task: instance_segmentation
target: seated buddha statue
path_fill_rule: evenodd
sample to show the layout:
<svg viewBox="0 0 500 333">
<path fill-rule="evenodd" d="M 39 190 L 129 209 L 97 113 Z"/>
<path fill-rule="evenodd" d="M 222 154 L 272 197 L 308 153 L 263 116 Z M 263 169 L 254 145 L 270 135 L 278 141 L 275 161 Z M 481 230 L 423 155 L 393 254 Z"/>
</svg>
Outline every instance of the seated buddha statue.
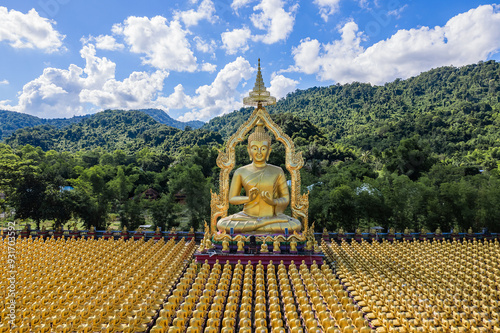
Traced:
<svg viewBox="0 0 500 333">
<path fill-rule="evenodd" d="M 233 176 L 229 191 L 229 203 L 236 205 L 244 205 L 243 211 L 220 219 L 217 224 L 218 230 L 229 232 L 232 227 L 235 233 L 250 233 L 255 234 L 278 233 L 285 233 L 285 228 L 289 232 L 300 231 L 301 227 L 300 221 L 283 213 L 290 200 L 285 174 L 280 167 L 272 165 L 266 163 L 271 152 L 271 137 L 264 129 L 264 123 L 259 120 L 255 130 L 248 138 L 248 152 L 252 163 L 237 169 Z M 243 187 L 247 195 L 239 195 Z"/>
</svg>

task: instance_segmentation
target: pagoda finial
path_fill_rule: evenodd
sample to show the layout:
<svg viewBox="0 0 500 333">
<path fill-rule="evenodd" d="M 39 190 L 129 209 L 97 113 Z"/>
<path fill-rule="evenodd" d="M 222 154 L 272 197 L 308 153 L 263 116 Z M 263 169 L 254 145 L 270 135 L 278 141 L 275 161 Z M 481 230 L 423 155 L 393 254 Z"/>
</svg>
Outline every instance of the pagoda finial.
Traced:
<svg viewBox="0 0 500 333">
<path fill-rule="evenodd" d="M 258 70 L 255 84 L 253 90 L 249 94 L 249 96 L 244 98 L 243 103 L 246 105 L 256 106 L 259 108 L 266 105 L 272 105 L 276 103 L 276 98 L 270 95 L 270 92 L 267 91 L 262 77 L 260 63 L 260 57 L 258 60 Z"/>
</svg>

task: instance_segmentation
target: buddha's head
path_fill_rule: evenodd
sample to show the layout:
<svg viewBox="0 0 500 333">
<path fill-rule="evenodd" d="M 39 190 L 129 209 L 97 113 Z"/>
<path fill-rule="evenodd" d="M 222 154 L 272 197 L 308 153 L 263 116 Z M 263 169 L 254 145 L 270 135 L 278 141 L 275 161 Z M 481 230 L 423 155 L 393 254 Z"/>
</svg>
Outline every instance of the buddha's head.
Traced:
<svg viewBox="0 0 500 333">
<path fill-rule="evenodd" d="M 264 129 L 264 124 L 260 119 L 257 123 L 257 127 L 253 133 L 249 135 L 248 140 L 248 152 L 251 160 L 258 163 L 261 162 L 265 163 L 268 159 L 271 151 L 271 137 Z"/>
</svg>

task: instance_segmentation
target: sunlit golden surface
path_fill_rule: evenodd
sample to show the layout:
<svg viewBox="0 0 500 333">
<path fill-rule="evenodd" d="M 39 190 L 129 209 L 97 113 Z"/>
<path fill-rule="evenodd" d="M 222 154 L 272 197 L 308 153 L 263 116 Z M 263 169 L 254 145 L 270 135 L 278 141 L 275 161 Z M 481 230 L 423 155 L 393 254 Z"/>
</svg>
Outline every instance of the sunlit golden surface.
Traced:
<svg viewBox="0 0 500 333">
<path fill-rule="evenodd" d="M 166 242 L 109 240 L 61 239 L 35 240 L 18 238 L 15 247 L 17 275 L 16 280 L 16 322 L 18 332 L 143 332 L 167 296 L 174 287 L 192 256 L 195 248 L 194 243 L 177 242 L 172 241 Z M 0 332 L 9 331 L 6 304 L 2 304 Z M 2 262 L 7 262 L 7 239 L 0 241 Z M 0 292 L 5 293 L 7 271 L 2 269 L 2 284 Z M 6 297 L 3 293 L 0 298 L 0 302 L 5 302 Z"/>
<path fill-rule="evenodd" d="M 361 242 L 321 244 L 327 263 L 308 267 L 301 262 L 286 266 L 277 262 L 265 266 L 256 262 L 233 265 L 218 263 L 212 266 L 194 261 L 195 242 L 171 241 L 76 240 L 50 239 L 45 241 L 19 238 L 15 245 L 17 261 L 16 292 L 16 330 L 8 327 L 6 292 L 7 269 L 1 270 L 0 313 L 1 319 L 0 332 L 146 332 L 149 326 L 151 332 L 426 332 L 499 332 L 500 246 L 499 242 L 460 242 L 452 241 L 376 243 Z M 7 243 L 4 239 L 0 244 L 1 261 L 7 262 Z"/>
<path fill-rule="evenodd" d="M 334 261 L 337 273 L 341 281 L 379 332 L 500 332 L 499 318 L 500 282 L 500 249 L 498 241 L 490 242 L 485 241 L 461 242 L 452 241 L 398 242 L 390 243 L 385 241 L 381 243 L 357 242 L 327 245 L 323 243 L 323 249 L 330 261 Z"/>
</svg>

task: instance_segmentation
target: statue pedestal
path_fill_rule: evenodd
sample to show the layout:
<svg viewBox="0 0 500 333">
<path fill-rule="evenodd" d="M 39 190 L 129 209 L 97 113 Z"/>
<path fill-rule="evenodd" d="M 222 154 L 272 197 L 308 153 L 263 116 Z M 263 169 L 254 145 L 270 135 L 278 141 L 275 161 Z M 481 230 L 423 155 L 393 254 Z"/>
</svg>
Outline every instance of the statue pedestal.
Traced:
<svg viewBox="0 0 500 333">
<path fill-rule="evenodd" d="M 127 231 L 122 231 L 120 235 L 120 236 L 123 240 L 127 240 L 129 237 L 129 235 Z"/>
<path fill-rule="evenodd" d="M 69 234 L 70 238 L 79 238 L 80 236 L 80 231 L 76 230 L 76 231 L 73 230 L 69 232 L 71 233 Z"/>
<path fill-rule="evenodd" d="M 136 240 L 140 240 L 141 239 L 145 236 L 144 232 L 136 232 L 133 237 L 134 241 Z"/>
<path fill-rule="evenodd" d="M 211 266 L 219 259 L 219 263 L 226 263 L 228 260 L 230 264 L 237 264 L 240 259 L 242 264 L 246 264 L 250 260 L 253 265 L 257 265 L 260 260 L 263 265 L 267 265 L 272 260 L 274 264 L 278 264 L 282 261 L 285 266 L 289 266 L 293 260 L 295 264 L 300 264 L 304 260 L 306 265 L 311 266 L 314 260 L 318 266 L 323 264 L 324 255 L 322 253 L 298 254 L 300 253 L 280 254 L 271 253 L 261 254 L 255 254 L 225 253 L 221 251 L 208 250 L 206 253 L 195 252 L 194 256 L 199 263 L 204 263 L 206 259 Z"/>
<path fill-rule="evenodd" d="M 103 234 L 103 238 L 106 240 L 112 238 L 110 239 L 114 239 L 114 236 L 112 232 L 106 232 Z"/>
<path fill-rule="evenodd" d="M 38 231 L 38 237 L 44 239 L 46 239 L 48 236 L 48 231 Z"/>
<path fill-rule="evenodd" d="M 323 254 L 313 252 L 315 250 L 305 251 L 306 239 L 305 235 L 301 234 L 295 234 L 287 236 L 281 234 L 256 236 L 254 235 L 239 235 L 234 236 L 226 234 L 216 234 L 212 239 L 213 249 L 206 249 L 202 252 L 197 251 L 194 255 L 198 262 L 205 262 L 207 259 L 209 264 L 214 264 L 218 259 L 220 263 L 225 263 L 228 259 L 231 264 L 237 264 L 239 260 L 246 264 L 250 260 L 253 264 L 257 264 L 260 260 L 263 264 L 267 264 L 272 260 L 274 264 L 283 261 L 285 265 L 289 265 L 293 260 L 296 264 L 305 261 L 306 265 L 311 265 L 315 260 L 318 265 L 323 263 Z M 223 250 L 222 242 L 229 242 L 229 250 Z M 241 242 L 243 241 L 243 250 L 238 251 L 238 247 L 235 243 Z M 292 246 L 297 251 L 291 251 Z"/>
</svg>

